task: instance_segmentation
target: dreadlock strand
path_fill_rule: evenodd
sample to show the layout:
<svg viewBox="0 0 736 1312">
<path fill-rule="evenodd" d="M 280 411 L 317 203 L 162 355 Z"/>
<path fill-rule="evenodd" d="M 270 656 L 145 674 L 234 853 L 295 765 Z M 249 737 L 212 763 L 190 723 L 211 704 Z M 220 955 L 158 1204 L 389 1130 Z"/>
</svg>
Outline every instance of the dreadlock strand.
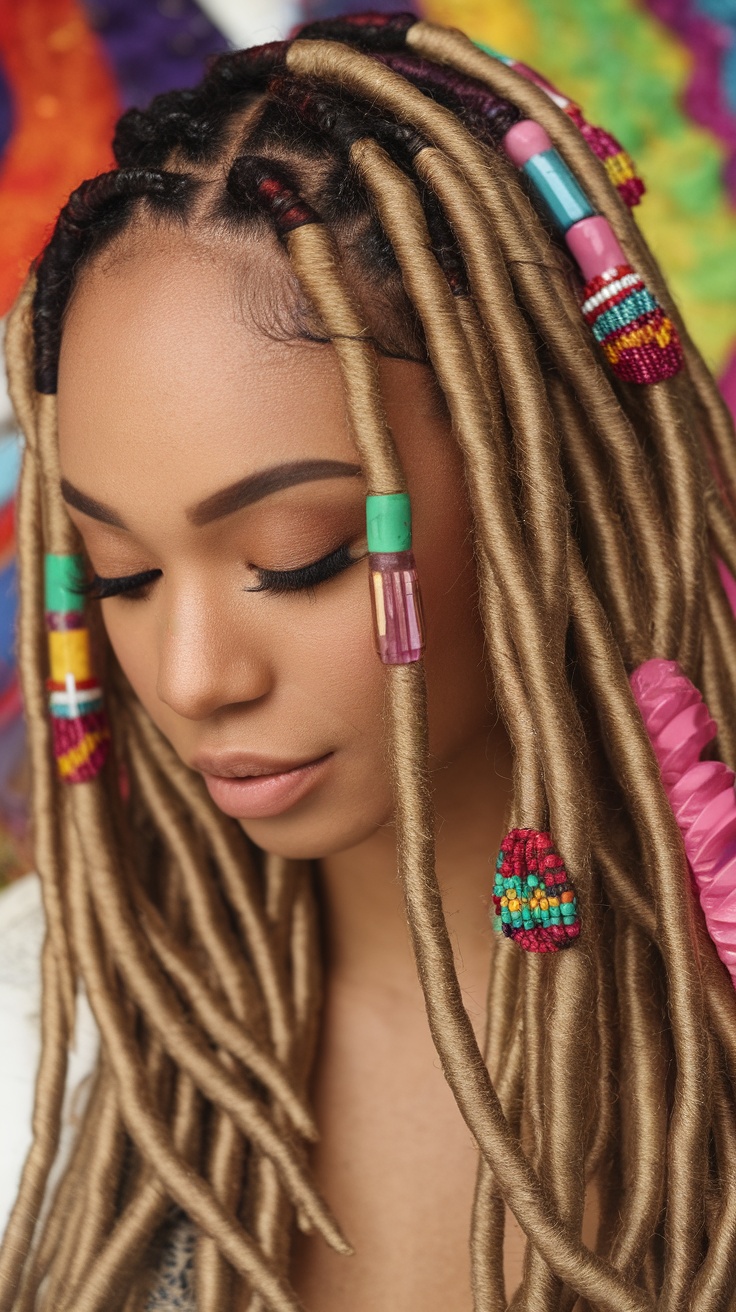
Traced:
<svg viewBox="0 0 736 1312">
<path fill-rule="evenodd" d="M 163 921 L 151 905 L 140 907 L 149 943 L 169 978 L 186 1000 L 207 1035 L 229 1056 L 238 1059 L 272 1095 L 284 1111 L 291 1124 L 308 1140 L 316 1139 L 316 1131 L 311 1116 L 295 1094 L 284 1069 L 258 1045 L 244 1027 L 244 1021 L 234 1021 L 217 998 L 202 980 L 193 957 L 173 942 Z"/>
<path fill-rule="evenodd" d="M 506 1312 L 507 1305 L 504 1272 L 504 1237 L 506 1221 L 506 1206 L 487 1162 L 482 1158 L 477 1175 L 471 1223 L 470 1249 L 471 1253 L 471 1273 L 475 1312 Z M 518 1136 L 521 1116 L 523 1076 L 523 1050 L 521 1012 L 518 1006 L 514 1013 L 503 1073 L 495 1081 L 502 1110 L 512 1133 Z"/>
<path fill-rule="evenodd" d="M 111 951 L 133 997 L 155 1025 L 164 1044 L 181 1067 L 188 1072 L 209 1099 L 232 1116 L 242 1133 L 260 1147 L 274 1162 L 293 1197 L 299 1201 L 325 1239 L 338 1251 L 345 1251 L 347 1247 L 326 1207 L 316 1195 L 291 1147 L 276 1134 L 272 1121 L 264 1113 L 258 1103 L 224 1067 L 210 1056 L 205 1044 L 177 1006 L 173 994 L 153 965 L 140 940 L 132 910 L 112 878 L 106 855 L 107 845 L 95 840 L 100 819 L 95 800 L 81 785 L 76 793 L 80 841 L 86 858 L 96 873 L 91 880 L 87 874 L 88 892 L 100 925 L 108 938 Z"/>
<path fill-rule="evenodd" d="M 610 1245 L 610 1257 L 615 1266 L 637 1279 L 650 1237 L 656 1228 L 664 1198 L 665 1160 L 660 1148 L 666 1137 L 664 1091 L 666 1085 L 667 1061 L 663 1047 L 651 1040 L 662 1027 L 662 1017 L 652 983 L 654 972 L 653 949 L 641 939 L 640 930 L 625 921 L 617 927 L 614 953 L 622 1048 L 622 1093 L 630 1095 L 621 1099 L 622 1182 L 621 1187 L 623 1201 Z"/>
<path fill-rule="evenodd" d="M 718 1202 L 716 1224 L 709 1238 L 708 1249 L 694 1283 L 691 1298 L 692 1312 L 725 1312 L 730 1302 L 736 1264 L 736 1203 L 727 1185 L 736 1167 L 736 1131 L 733 1126 L 736 1110 L 732 1085 L 717 1066 L 714 1070 L 714 1131 L 719 1170 Z"/>
<path fill-rule="evenodd" d="M 398 779 L 412 782 L 400 790 L 397 799 L 397 829 L 404 886 L 415 953 L 427 1004 L 431 1031 L 448 1080 L 460 1108 L 482 1152 L 497 1177 L 505 1198 L 526 1233 L 531 1234 L 551 1269 L 608 1312 L 652 1312 L 649 1300 L 587 1249 L 561 1224 L 519 1146 L 509 1139 L 507 1124 L 479 1051 L 461 998 L 433 863 L 432 809 L 426 759 L 426 729 L 419 735 L 415 726 L 425 726 L 423 671 L 419 665 L 390 667 L 391 740 L 394 770 Z"/>
<path fill-rule="evenodd" d="M 101 1103 L 94 1133 L 95 1155 L 86 1172 L 84 1188 L 79 1191 L 78 1200 L 79 1216 L 75 1226 L 70 1212 L 68 1232 L 74 1237 L 74 1247 L 63 1273 L 62 1287 L 73 1288 L 84 1274 L 112 1228 L 115 1220 L 115 1200 L 109 1190 L 109 1179 L 119 1175 L 125 1146 L 125 1136 L 113 1081 L 103 1069 L 104 1077 L 99 1095 Z M 65 1298 L 53 1295 L 49 1289 L 47 1297 L 51 1306 L 63 1311 Z"/>
<path fill-rule="evenodd" d="M 85 884 L 81 853 L 76 853 L 70 865 L 70 905 L 73 918 L 75 942 L 88 984 L 90 998 L 120 1091 L 121 1110 L 129 1132 L 175 1202 L 186 1211 L 204 1232 L 217 1238 L 218 1246 L 233 1266 L 261 1292 L 273 1312 L 301 1312 L 291 1292 L 270 1268 L 245 1231 L 222 1206 L 212 1190 L 198 1174 L 194 1174 L 174 1144 L 172 1136 L 155 1111 L 129 1031 L 123 1028 L 120 1010 L 107 990 L 103 964 Z"/>
<path fill-rule="evenodd" d="M 667 970 L 677 1064 L 678 1095 L 673 1110 L 669 1133 L 670 1151 L 667 1187 L 667 1215 L 669 1264 L 665 1274 L 665 1294 L 673 1307 L 690 1287 L 699 1259 L 699 1227 L 695 1218 L 702 1217 L 708 1104 L 707 1065 L 702 987 L 696 971 L 693 949 L 692 909 L 686 894 L 682 840 L 662 787 L 657 763 L 639 716 L 632 714 L 633 699 L 615 647 L 598 602 L 588 584 L 579 556 L 571 554 L 574 615 L 578 657 L 593 691 L 609 745 L 625 791 L 638 802 L 632 817 L 640 832 L 661 905 L 667 903 L 668 916 L 660 920 L 659 939 Z M 640 785 L 648 778 L 646 791 Z"/>
<path fill-rule="evenodd" d="M 257 889 L 251 854 L 241 830 L 213 811 L 203 787 L 192 771 L 185 767 L 154 726 L 141 706 L 132 700 L 129 707 L 131 717 L 154 760 L 184 804 L 210 846 L 218 868 L 222 889 L 235 914 L 265 1001 L 272 1038 L 277 1056 L 282 1057 L 288 1046 L 292 1023 L 287 991 L 268 930 L 265 914 Z"/>
<path fill-rule="evenodd" d="M 39 460 L 30 436 L 25 449 L 21 473 L 17 517 L 18 546 L 25 563 L 20 580 L 18 651 L 25 711 L 28 722 L 28 749 L 30 758 L 32 799 L 35 827 L 34 839 L 37 868 L 40 876 L 46 924 L 57 960 L 58 978 L 68 1031 L 73 1033 L 76 1008 L 74 970 L 68 954 L 58 825 L 57 784 L 52 766 L 51 733 L 46 712 L 46 644 L 37 620 L 44 607 L 43 547 L 41 539 L 41 496 Z"/>
<path fill-rule="evenodd" d="M 571 470 L 576 504 L 587 545 L 595 543 L 593 566 L 596 571 L 596 583 L 627 663 L 634 667 L 649 657 L 648 619 L 645 615 L 641 595 L 641 583 L 619 507 L 612 495 L 609 472 L 598 452 L 591 448 L 585 419 L 573 395 L 554 377 L 550 382 L 550 391 L 563 441 L 564 452 Z"/>
<path fill-rule="evenodd" d="M 78 1287 L 72 1291 L 68 1301 L 69 1312 L 76 1308 L 81 1312 L 106 1312 L 111 1297 L 119 1296 L 121 1278 L 125 1270 L 139 1265 L 151 1243 L 151 1236 L 160 1230 L 170 1206 L 165 1191 L 160 1182 L 149 1174 L 145 1182 L 132 1201 L 123 1210 L 105 1244 L 95 1255 Z M 177 1082 L 172 1118 L 172 1137 L 175 1148 L 187 1160 L 191 1159 L 193 1143 L 196 1137 L 195 1123 L 199 1107 L 199 1097 L 194 1084 L 187 1076 L 181 1076 Z"/>
<path fill-rule="evenodd" d="M 207 876 L 205 851 L 195 832 L 184 832 L 174 793 L 165 778 L 149 759 L 138 735 L 133 731 L 128 738 L 129 761 L 133 778 L 138 780 L 143 794 L 155 808 L 159 826 L 181 876 L 183 890 L 189 906 L 192 919 L 197 924 L 204 948 L 217 974 L 219 984 L 233 1012 L 241 1022 L 247 1017 L 249 1027 L 261 1040 L 263 1036 L 263 1023 L 259 1010 L 259 994 L 240 945 L 229 926 L 226 910 L 216 888 Z"/>
</svg>

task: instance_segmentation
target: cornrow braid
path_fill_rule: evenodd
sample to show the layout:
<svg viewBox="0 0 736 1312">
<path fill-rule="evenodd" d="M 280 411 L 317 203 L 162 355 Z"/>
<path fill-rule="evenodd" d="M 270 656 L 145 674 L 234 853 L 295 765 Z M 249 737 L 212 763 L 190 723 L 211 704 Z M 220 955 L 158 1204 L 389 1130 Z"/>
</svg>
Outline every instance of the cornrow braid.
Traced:
<svg viewBox="0 0 736 1312">
<path fill-rule="evenodd" d="M 212 61 L 205 78 L 198 88 L 165 92 L 154 98 L 147 110 L 129 109 L 118 121 L 113 140 L 114 156 L 120 168 L 142 167 L 161 169 L 174 151 L 180 151 L 187 163 L 205 164 L 215 157 L 223 144 L 223 135 L 233 114 L 244 107 L 255 94 L 264 90 L 268 80 L 282 67 L 287 45 L 283 42 L 273 42 L 266 45 L 220 55 Z"/>
<path fill-rule="evenodd" d="M 359 15 L 350 15 L 335 19 L 322 20 L 301 26 L 297 31 L 298 38 L 308 40 L 325 40 L 341 42 L 372 53 L 400 49 L 405 45 L 407 31 L 418 21 L 413 13 L 390 14 L 367 12 Z"/>
<path fill-rule="evenodd" d="M 148 168 L 126 168 L 107 173 L 82 184 L 72 195 L 60 214 L 52 236 L 44 253 L 44 276 L 36 291 L 33 304 L 34 335 L 36 346 L 36 390 L 43 394 L 53 395 L 56 391 L 62 315 L 69 298 L 77 266 L 92 255 L 97 246 L 110 239 L 126 224 L 135 201 L 145 199 L 155 213 L 182 216 L 196 191 L 194 180 L 187 175 L 167 173 Z"/>
<path fill-rule="evenodd" d="M 339 1253 L 350 1250 L 310 1177 L 307 1093 L 319 1026 L 319 927 L 311 869 L 255 850 L 159 734 L 106 649 L 111 757 L 93 778 L 67 786 L 55 771 L 46 702 L 43 554 L 78 554 L 80 546 L 60 495 L 55 396 L 64 310 L 87 266 L 111 244 L 157 223 L 210 239 L 265 237 L 296 279 L 292 332 L 329 344 L 340 364 L 351 429 L 372 495 L 410 492 L 383 408 L 379 353 L 429 362 L 451 415 L 473 514 L 479 604 L 497 704 L 514 750 L 512 827 L 551 833 L 581 901 L 582 934 L 570 951 L 534 956 L 503 937 L 493 947 L 484 1045 L 478 1045 L 464 1009 L 436 879 L 422 660 L 385 669 L 401 879 L 432 1034 L 447 1078 L 480 1152 L 469 1247 L 475 1312 L 570 1310 L 578 1300 L 610 1312 L 716 1312 L 736 1295 L 733 1113 L 736 1102 L 736 1003 L 690 891 L 683 846 L 627 676 L 652 656 L 680 659 L 719 718 L 722 755 L 736 757 L 736 630 L 713 554 L 736 573 L 736 446 L 730 419 L 584 122 L 530 78 L 456 34 L 404 15 L 365 14 L 306 25 L 296 39 L 218 57 L 197 89 L 170 93 L 122 117 L 115 139 L 117 169 L 75 191 L 14 312 L 7 339 L 13 398 L 27 437 L 20 512 L 21 658 L 32 761 L 38 861 L 49 928 L 44 960 L 43 1050 L 36 1095 L 34 1141 L 0 1258 L 0 1312 L 140 1312 L 161 1245 L 182 1214 L 196 1225 L 195 1277 L 198 1312 L 299 1312 L 289 1275 L 293 1224 L 322 1234 Z M 545 131 L 577 184 L 681 334 L 685 369 L 641 387 L 609 369 L 580 313 L 580 271 L 504 145 L 508 134 L 530 120 Z M 101 1060 L 71 1159 L 47 1211 L 42 1210 L 58 1142 L 76 983 L 85 985 L 101 1034 Z M 528 1236 L 524 1276 L 515 1296 L 503 1283 L 504 1216 L 509 1206 Z M 600 1229 L 592 1247 L 581 1242 L 583 1209 L 594 1192 L 600 1200 Z"/>
</svg>

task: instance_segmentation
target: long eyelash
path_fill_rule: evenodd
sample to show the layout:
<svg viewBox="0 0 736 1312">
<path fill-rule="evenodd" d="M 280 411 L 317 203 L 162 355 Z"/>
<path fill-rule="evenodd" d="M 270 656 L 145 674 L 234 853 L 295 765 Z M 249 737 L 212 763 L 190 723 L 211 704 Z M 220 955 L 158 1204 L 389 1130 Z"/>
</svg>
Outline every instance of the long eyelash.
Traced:
<svg viewBox="0 0 736 1312">
<path fill-rule="evenodd" d="M 259 579 L 258 585 L 244 589 L 250 592 L 268 591 L 275 593 L 295 592 L 307 590 L 334 577 L 358 561 L 362 557 L 352 555 L 347 544 L 341 547 L 316 561 L 292 570 L 278 571 L 255 568 Z"/>
<path fill-rule="evenodd" d="M 112 597 L 124 595 L 130 599 L 135 599 L 141 596 L 144 592 L 155 580 L 161 576 L 162 570 L 155 569 L 128 576 L 109 578 L 96 575 L 88 582 L 83 585 L 82 591 L 92 599 L 101 600 Z"/>
</svg>

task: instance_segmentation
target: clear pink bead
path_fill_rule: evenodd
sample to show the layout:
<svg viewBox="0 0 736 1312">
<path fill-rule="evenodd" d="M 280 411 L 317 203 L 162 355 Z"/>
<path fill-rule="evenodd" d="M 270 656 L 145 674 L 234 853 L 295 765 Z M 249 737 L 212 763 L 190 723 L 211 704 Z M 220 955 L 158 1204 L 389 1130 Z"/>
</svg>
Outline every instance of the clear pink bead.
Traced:
<svg viewBox="0 0 736 1312">
<path fill-rule="evenodd" d="M 377 649 L 382 661 L 387 664 L 406 664 L 420 660 L 424 647 L 424 625 L 418 577 L 412 551 L 396 553 L 372 553 L 369 558 L 372 602 Z"/>
</svg>

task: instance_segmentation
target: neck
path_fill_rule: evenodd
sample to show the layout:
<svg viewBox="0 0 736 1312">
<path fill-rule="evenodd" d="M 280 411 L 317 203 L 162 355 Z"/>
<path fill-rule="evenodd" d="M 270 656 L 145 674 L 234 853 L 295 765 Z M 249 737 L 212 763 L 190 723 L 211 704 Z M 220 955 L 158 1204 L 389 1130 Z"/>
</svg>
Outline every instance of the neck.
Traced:
<svg viewBox="0 0 736 1312">
<path fill-rule="evenodd" d="M 498 730 L 473 740 L 458 759 L 433 773 L 436 826 L 437 875 L 460 979 L 470 986 L 487 975 L 492 931 L 489 915 L 496 852 L 505 833 L 511 786 L 510 750 L 504 735 Z M 394 827 L 387 825 L 353 848 L 321 860 L 320 869 L 326 961 L 330 976 L 358 985 L 413 993 L 416 989 L 416 975 L 397 867 Z"/>
</svg>

